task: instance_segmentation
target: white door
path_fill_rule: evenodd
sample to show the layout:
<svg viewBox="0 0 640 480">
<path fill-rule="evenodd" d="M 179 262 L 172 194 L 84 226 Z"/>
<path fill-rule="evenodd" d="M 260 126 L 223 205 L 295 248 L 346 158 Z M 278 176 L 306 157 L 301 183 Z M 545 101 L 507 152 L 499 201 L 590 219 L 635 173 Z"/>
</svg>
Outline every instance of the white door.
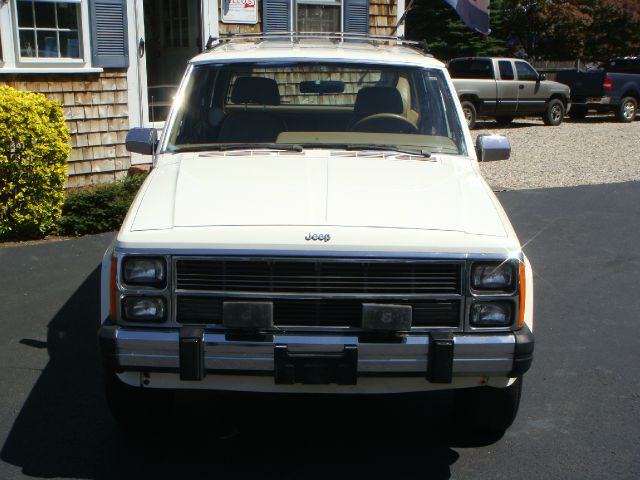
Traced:
<svg viewBox="0 0 640 480">
<path fill-rule="evenodd" d="M 135 0 L 128 3 L 130 68 L 128 73 L 130 126 L 154 127 L 160 131 L 163 127 L 176 91 L 186 68 L 188 60 L 202 51 L 210 35 L 218 36 L 218 13 L 217 0 Z M 132 163 L 149 163 L 150 158 L 133 154 Z"/>
</svg>

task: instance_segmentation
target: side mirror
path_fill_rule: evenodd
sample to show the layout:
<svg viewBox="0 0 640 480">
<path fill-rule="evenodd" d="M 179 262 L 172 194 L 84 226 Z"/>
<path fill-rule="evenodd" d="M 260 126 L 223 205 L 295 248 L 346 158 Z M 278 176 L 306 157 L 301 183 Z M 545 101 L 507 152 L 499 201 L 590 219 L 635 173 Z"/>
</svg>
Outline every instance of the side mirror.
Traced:
<svg viewBox="0 0 640 480">
<path fill-rule="evenodd" d="M 538 79 L 539 81 L 543 81 L 547 80 L 547 77 L 545 73 L 539 73 Z"/>
<path fill-rule="evenodd" d="M 496 135 L 482 134 L 477 137 L 476 144 L 476 151 L 479 161 L 490 161 L 505 160 L 510 157 L 511 150 L 511 146 L 508 138 L 502 135 Z"/>
<path fill-rule="evenodd" d="M 126 148 L 129 152 L 142 154 L 145 155 L 153 155 L 157 142 L 157 132 L 155 128 L 141 128 L 137 127 L 129 130 L 125 140 Z"/>
</svg>

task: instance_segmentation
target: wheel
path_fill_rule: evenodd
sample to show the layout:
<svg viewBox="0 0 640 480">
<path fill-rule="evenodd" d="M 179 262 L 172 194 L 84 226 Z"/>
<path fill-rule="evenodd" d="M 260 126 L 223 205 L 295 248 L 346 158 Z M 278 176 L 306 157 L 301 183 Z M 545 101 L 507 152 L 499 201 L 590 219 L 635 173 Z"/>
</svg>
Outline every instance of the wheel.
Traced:
<svg viewBox="0 0 640 480">
<path fill-rule="evenodd" d="M 505 127 L 509 125 L 513 120 L 516 117 L 512 116 L 496 116 L 495 119 L 496 123 L 501 127 Z"/>
<path fill-rule="evenodd" d="M 505 388 L 481 387 L 460 389 L 454 391 L 455 415 L 461 429 L 481 433 L 502 433 L 511 425 L 517 416 L 522 390 L 522 377 L 519 377 L 513 384 Z"/>
<path fill-rule="evenodd" d="M 114 419 L 122 426 L 129 429 L 150 428 L 156 428 L 161 425 L 166 425 L 166 418 L 172 414 L 174 402 L 174 391 L 166 389 L 147 389 L 139 387 L 133 387 L 122 382 L 113 370 L 105 370 L 104 375 L 104 382 L 105 394 L 108 406 Z"/>
<path fill-rule="evenodd" d="M 471 101 L 465 100 L 461 104 L 466 121 L 469 129 L 473 129 L 475 126 L 477 117 L 477 113 L 475 105 Z"/>
<path fill-rule="evenodd" d="M 616 112 L 616 118 L 620 121 L 626 123 L 631 122 L 636 118 L 638 104 L 636 100 L 632 97 L 624 97 L 621 101 L 620 105 Z"/>
<path fill-rule="evenodd" d="M 570 111 L 569 112 L 569 117 L 573 119 L 584 119 L 588 113 L 588 109 L 584 107 L 572 107 Z"/>
<path fill-rule="evenodd" d="M 419 133 L 417 127 L 407 119 L 401 115 L 390 113 L 378 113 L 363 118 L 358 121 L 351 127 L 351 131 L 359 132 L 382 133 L 394 133 L 415 134 Z"/>
<path fill-rule="evenodd" d="M 542 117 L 545 125 L 552 126 L 557 126 L 561 124 L 563 120 L 565 113 L 565 109 L 564 105 L 562 101 L 556 98 L 557 99 L 552 99 L 547 103 L 547 107 Z"/>
</svg>

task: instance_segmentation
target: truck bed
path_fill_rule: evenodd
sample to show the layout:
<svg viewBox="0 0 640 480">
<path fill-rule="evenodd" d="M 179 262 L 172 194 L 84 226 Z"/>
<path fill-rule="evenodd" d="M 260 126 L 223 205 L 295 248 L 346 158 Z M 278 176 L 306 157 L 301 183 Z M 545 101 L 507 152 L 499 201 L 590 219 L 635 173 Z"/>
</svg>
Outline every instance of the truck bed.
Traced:
<svg viewBox="0 0 640 480">
<path fill-rule="evenodd" d="M 579 71 L 561 71 L 557 73 L 556 80 L 561 83 L 568 85 L 571 90 L 571 98 L 572 102 L 583 103 L 588 98 L 604 96 L 603 83 L 606 73 L 602 71 L 583 72 Z"/>
</svg>

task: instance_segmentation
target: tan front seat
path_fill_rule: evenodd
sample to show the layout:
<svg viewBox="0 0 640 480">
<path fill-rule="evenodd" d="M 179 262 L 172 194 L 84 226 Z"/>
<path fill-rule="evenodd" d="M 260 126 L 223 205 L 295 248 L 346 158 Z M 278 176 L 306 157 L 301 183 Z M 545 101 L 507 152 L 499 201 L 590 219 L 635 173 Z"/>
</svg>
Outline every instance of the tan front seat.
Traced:
<svg viewBox="0 0 640 480">
<path fill-rule="evenodd" d="M 264 143 L 275 142 L 279 134 L 286 130 L 286 126 L 280 118 L 273 114 L 265 111 L 251 110 L 232 112 L 228 114 L 222 123 L 218 140 L 221 143 Z M 232 89 L 231 100 L 236 105 L 253 105 L 276 106 L 280 104 L 280 96 L 277 84 L 275 80 L 263 77 L 238 77 L 235 81 Z"/>
</svg>

